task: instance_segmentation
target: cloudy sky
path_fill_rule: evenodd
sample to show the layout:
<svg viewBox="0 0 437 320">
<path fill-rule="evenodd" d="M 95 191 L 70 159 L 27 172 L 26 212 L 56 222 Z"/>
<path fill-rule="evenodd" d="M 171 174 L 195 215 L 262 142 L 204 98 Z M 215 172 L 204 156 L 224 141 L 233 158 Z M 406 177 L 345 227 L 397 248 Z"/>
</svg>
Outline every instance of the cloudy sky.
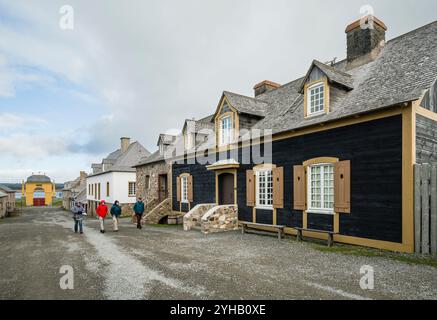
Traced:
<svg viewBox="0 0 437 320">
<path fill-rule="evenodd" d="M 213 112 L 223 89 L 252 96 L 252 85 L 266 79 L 281 83 L 286 83 L 304 74 L 314 58 L 323 61 L 345 58 L 345 26 L 361 16 L 360 7 L 372 5 L 375 15 L 387 23 L 389 39 L 436 20 L 437 4 L 435 0 L 320 1 L 262 0 L 150 0 L 126 1 L 52 0 L 15 1 L 0 0 L 0 182 L 19 182 L 33 172 L 45 172 L 58 182 L 74 179 L 80 170 L 90 171 L 90 163 L 99 161 L 104 155 L 117 148 L 122 135 L 139 141 L 152 152 L 156 149 L 157 135 L 170 129 L 181 129 L 185 118 L 200 118 Z M 59 22 L 66 14 L 59 11 L 65 4 L 74 8 L 74 30 L 62 29 Z"/>
</svg>

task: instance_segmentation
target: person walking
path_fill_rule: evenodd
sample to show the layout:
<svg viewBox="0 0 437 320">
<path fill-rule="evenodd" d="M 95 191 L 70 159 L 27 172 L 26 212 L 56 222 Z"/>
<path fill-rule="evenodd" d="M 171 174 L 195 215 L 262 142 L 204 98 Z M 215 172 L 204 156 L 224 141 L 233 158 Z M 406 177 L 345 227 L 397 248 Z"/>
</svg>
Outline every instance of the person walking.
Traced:
<svg viewBox="0 0 437 320">
<path fill-rule="evenodd" d="M 100 224 L 100 232 L 105 234 L 104 221 L 108 212 L 108 208 L 106 205 L 104 200 L 101 200 L 100 205 L 97 207 L 96 212 L 99 218 Z"/>
<path fill-rule="evenodd" d="M 112 217 L 113 221 L 113 230 L 114 232 L 118 232 L 118 226 L 119 218 L 121 215 L 122 209 L 120 205 L 118 200 L 117 199 L 111 208 L 110 213 Z"/>
<path fill-rule="evenodd" d="M 142 200 L 142 198 L 138 198 L 138 200 L 135 204 L 133 209 L 134 209 L 135 216 L 137 221 L 137 227 L 138 229 L 142 229 L 141 222 L 142 216 L 145 210 L 144 204 Z"/>
<path fill-rule="evenodd" d="M 77 202 L 72 208 L 74 223 L 75 221 L 74 228 L 75 233 L 78 233 L 79 230 L 81 235 L 82 233 L 83 235 L 83 225 L 84 213 L 84 209 L 83 205 L 79 202 Z"/>
</svg>

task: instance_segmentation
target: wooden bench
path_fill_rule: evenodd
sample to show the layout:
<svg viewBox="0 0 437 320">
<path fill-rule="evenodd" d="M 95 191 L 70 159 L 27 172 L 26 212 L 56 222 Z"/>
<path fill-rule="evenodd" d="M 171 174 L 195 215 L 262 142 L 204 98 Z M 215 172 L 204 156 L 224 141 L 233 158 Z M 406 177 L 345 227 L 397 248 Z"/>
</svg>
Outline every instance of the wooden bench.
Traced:
<svg viewBox="0 0 437 320">
<path fill-rule="evenodd" d="M 293 227 L 293 229 L 297 230 L 297 240 L 302 242 L 303 236 L 302 237 L 303 231 L 308 232 L 320 233 L 329 235 L 328 236 L 328 247 L 332 247 L 334 244 L 334 235 L 339 233 L 337 233 L 332 231 L 325 231 L 321 230 L 309 229 L 303 228 Z"/>
<path fill-rule="evenodd" d="M 242 234 L 249 233 L 262 234 L 271 235 L 271 232 L 261 230 L 257 230 L 257 228 L 267 228 L 276 229 L 278 233 L 278 239 L 280 242 L 283 237 L 286 226 L 278 225 L 273 225 L 263 224 L 244 222 L 240 222 L 240 223 L 242 227 Z"/>
</svg>

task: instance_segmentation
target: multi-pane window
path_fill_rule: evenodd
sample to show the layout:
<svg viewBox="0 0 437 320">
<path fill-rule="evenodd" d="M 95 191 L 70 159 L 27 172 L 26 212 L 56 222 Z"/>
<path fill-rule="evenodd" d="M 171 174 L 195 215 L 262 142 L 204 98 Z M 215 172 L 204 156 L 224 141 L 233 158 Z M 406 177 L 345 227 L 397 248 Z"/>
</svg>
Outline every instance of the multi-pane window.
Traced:
<svg viewBox="0 0 437 320">
<path fill-rule="evenodd" d="M 273 209 L 273 179 L 272 170 L 263 170 L 256 172 L 256 203 L 258 208 Z"/>
<path fill-rule="evenodd" d="M 312 86 L 308 88 L 308 108 L 309 106 L 308 113 L 310 115 L 316 115 L 324 112 L 325 98 L 325 90 L 324 83 L 320 83 Z"/>
<path fill-rule="evenodd" d="M 232 118 L 231 116 L 227 116 L 223 118 L 222 118 L 220 122 L 220 134 L 221 132 L 220 140 L 220 144 L 223 145 L 227 145 L 231 143 L 232 141 Z"/>
<path fill-rule="evenodd" d="M 308 195 L 309 211 L 317 213 L 333 213 L 334 209 L 334 166 L 331 164 L 322 164 L 308 167 Z"/>
<path fill-rule="evenodd" d="M 188 201 L 188 178 L 187 176 L 183 176 L 182 178 L 181 176 L 181 202 L 187 203 Z"/>
<path fill-rule="evenodd" d="M 134 197 L 136 194 L 136 183 L 134 182 L 129 182 L 128 187 L 128 193 L 129 197 Z"/>
<path fill-rule="evenodd" d="M 108 181 L 106 184 L 106 196 L 109 197 L 110 195 L 110 184 Z"/>
</svg>

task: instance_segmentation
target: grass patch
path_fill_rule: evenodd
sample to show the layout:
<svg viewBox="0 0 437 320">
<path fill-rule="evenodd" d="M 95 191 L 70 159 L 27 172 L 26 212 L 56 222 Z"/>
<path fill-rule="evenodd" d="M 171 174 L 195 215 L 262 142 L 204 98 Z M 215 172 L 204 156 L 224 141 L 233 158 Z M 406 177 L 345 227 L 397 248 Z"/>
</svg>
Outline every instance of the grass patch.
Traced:
<svg viewBox="0 0 437 320">
<path fill-rule="evenodd" d="M 379 257 L 386 258 L 409 264 L 430 266 L 432 267 L 437 268 L 437 259 L 434 259 L 428 256 L 418 256 L 410 254 L 404 254 L 370 248 L 360 247 L 341 244 L 335 244 L 335 246 L 330 248 L 319 244 L 312 243 L 311 245 L 315 250 L 326 253 L 333 253 L 356 256 L 367 257 Z"/>
</svg>

